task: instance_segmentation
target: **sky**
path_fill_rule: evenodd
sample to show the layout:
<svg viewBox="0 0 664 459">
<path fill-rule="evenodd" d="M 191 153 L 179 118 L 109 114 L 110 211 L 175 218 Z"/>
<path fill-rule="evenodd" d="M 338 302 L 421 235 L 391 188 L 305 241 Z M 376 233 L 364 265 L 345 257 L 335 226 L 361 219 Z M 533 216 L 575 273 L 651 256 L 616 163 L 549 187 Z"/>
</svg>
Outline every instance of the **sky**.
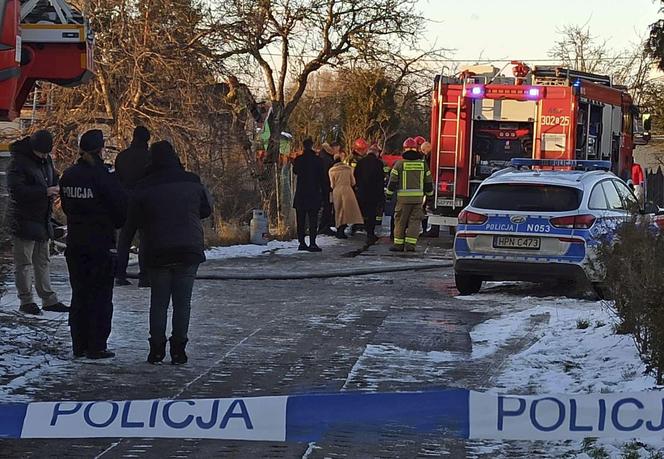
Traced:
<svg viewBox="0 0 664 459">
<path fill-rule="evenodd" d="M 445 48 L 455 50 L 448 55 L 456 59 L 487 59 L 491 60 L 508 59 L 522 60 L 535 64 L 534 59 L 549 59 L 548 52 L 559 37 L 557 33 L 564 25 L 588 25 L 592 34 L 608 43 L 618 54 L 620 50 L 640 41 L 647 36 L 648 26 L 664 15 L 658 13 L 661 3 L 653 0 L 495 0 L 418 0 L 422 13 L 431 21 L 424 41 Z"/>
</svg>

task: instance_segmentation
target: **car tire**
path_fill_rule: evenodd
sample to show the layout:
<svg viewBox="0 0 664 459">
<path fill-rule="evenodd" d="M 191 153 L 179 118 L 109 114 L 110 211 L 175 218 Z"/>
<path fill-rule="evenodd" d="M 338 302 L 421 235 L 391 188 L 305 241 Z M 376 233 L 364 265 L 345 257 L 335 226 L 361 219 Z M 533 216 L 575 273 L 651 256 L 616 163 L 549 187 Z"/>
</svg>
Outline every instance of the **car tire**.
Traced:
<svg viewBox="0 0 664 459">
<path fill-rule="evenodd" d="M 455 273 L 455 285 L 461 296 L 471 295 L 479 292 L 482 286 L 483 280 L 479 277 L 474 275 Z"/>
</svg>

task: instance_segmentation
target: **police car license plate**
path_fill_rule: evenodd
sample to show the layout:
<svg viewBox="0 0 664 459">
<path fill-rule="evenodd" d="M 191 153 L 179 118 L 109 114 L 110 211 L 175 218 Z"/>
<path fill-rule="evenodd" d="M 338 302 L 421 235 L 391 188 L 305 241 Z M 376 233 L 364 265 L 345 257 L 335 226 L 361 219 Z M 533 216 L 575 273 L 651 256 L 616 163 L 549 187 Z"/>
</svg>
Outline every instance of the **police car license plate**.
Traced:
<svg viewBox="0 0 664 459">
<path fill-rule="evenodd" d="M 494 248 L 523 249 L 535 250 L 539 250 L 541 245 L 541 241 L 539 237 L 525 237 L 503 236 L 494 236 L 493 244 Z"/>
</svg>

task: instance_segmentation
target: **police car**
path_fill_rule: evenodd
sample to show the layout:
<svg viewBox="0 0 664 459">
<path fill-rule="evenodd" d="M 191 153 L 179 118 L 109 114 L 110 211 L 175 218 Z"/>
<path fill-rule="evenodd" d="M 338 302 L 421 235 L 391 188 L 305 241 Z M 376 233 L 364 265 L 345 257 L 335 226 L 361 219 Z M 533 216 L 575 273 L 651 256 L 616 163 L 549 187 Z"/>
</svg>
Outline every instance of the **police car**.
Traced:
<svg viewBox="0 0 664 459">
<path fill-rule="evenodd" d="M 513 280 L 539 282 L 565 279 L 580 281 L 600 282 L 599 274 L 592 266 L 593 249 L 640 205 L 631 188 L 609 171 L 611 164 L 607 161 L 581 161 L 513 159 L 511 167 L 495 173 L 481 184 L 469 204 L 460 214 L 454 245 L 454 265 L 456 287 L 462 295 L 477 293 L 485 280 Z M 546 167 L 552 170 L 542 170 L 537 167 Z M 554 170 L 557 166 L 568 170 Z"/>
</svg>

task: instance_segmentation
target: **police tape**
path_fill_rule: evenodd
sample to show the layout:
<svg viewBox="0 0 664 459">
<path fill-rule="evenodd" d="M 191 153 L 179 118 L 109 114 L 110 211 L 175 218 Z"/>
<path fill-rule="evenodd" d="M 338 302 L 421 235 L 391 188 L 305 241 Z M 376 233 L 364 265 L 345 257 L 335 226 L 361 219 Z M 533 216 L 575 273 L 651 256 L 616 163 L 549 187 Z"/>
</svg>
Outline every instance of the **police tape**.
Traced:
<svg viewBox="0 0 664 459">
<path fill-rule="evenodd" d="M 339 429 L 360 434 L 367 432 L 367 438 L 385 428 L 403 428 L 410 432 L 428 432 L 447 437 L 471 439 L 534 440 L 572 440 L 590 437 L 625 438 L 661 437 L 664 427 L 664 394 L 653 392 L 626 394 L 590 394 L 551 396 L 527 396 L 480 393 L 461 389 L 440 390 L 442 391 L 383 393 L 346 392 L 329 394 L 186 400 L 162 400 L 10 403 L 0 405 L 0 438 L 189 438 L 289 442 L 306 442 L 317 441 Z"/>
</svg>

